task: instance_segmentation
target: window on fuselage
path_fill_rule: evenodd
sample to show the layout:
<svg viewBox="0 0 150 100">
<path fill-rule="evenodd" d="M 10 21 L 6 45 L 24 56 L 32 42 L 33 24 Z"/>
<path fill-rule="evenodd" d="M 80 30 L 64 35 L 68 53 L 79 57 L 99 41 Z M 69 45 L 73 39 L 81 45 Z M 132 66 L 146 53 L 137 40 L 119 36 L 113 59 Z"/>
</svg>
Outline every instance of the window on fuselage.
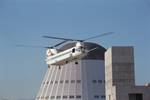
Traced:
<svg viewBox="0 0 150 100">
<path fill-rule="evenodd" d="M 73 48 L 72 51 L 72 53 L 75 53 L 75 48 Z"/>
</svg>

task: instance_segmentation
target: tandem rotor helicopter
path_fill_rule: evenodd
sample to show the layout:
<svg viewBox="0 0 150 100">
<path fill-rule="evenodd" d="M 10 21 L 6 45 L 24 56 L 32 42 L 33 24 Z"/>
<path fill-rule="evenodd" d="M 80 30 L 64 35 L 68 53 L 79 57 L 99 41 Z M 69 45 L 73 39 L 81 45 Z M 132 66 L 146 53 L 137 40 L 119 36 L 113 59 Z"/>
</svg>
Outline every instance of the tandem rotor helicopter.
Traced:
<svg viewBox="0 0 150 100">
<path fill-rule="evenodd" d="M 88 40 L 101 37 L 104 36 L 112 34 L 114 32 L 106 32 L 108 33 L 103 33 L 99 35 L 91 37 L 81 40 L 76 39 L 64 38 L 57 37 L 47 36 L 42 36 L 43 38 L 47 38 L 61 40 L 63 41 L 53 46 L 49 47 L 45 47 L 43 48 L 47 48 L 46 53 L 46 60 L 45 60 L 47 64 L 52 65 L 62 65 L 66 63 L 67 62 L 71 61 L 75 59 L 79 59 L 83 57 L 88 53 L 96 49 L 97 49 L 97 47 L 93 48 L 94 49 L 88 50 L 89 49 L 85 48 L 84 43 L 85 42 Z M 76 42 L 74 47 L 72 47 L 66 50 L 63 50 L 63 51 L 56 48 L 57 47 L 69 41 L 73 41 L 71 42 L 75 41 Z M 40 47 L 38 46 L 20 45 L 18 46 L 29 47 Z"/>
</svg>

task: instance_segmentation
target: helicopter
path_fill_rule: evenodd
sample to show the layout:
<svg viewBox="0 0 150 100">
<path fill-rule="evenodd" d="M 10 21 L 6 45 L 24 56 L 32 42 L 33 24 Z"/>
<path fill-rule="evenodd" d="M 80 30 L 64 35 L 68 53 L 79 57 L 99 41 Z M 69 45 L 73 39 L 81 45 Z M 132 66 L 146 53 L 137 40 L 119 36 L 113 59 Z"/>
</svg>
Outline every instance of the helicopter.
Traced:
<svg viewBox="0 0 150 100">
<path fill-rule="evenodd" d="M 45 60 L 48 65 L 59 65 L 59 66 L 67 63 L 75 59 L 80 59 L 86 55 L 90 52 L 91 52 L 97 49 L 97 47 L 93 48 L 90 50 L 89 51 L 86 47 L 85 49 L 84 42 L 85 42 L 91 39 L 98 38 L 104 36 L 109 35 L 115 32 L 107 32 L 105 33 L 104 33 L 91 37 L 81 40 L 76 39 L 64 38 L 59 37 L 47 36 L 45 35 L 41 37 L 46 38 L 47 38 L 59 40 L 63 40 L 61 42 L 54 45 L 55 46 L 49 46 L 51 47 L 45 46 L 46 47 L 42 46 L 28 45 L 17 45 L 17 47 L 29 47 L 40 48 L 44 48 L 48 49 L 46 51 L 46 58 Z M 69 41 L 76 42 L 74 47 L 72 47 L 66 50 L 62 50 L 55 48 L 67 42 Z"/>
<path fill-rule="evenodd" d="M 91 37 L 81 40 L 74 39 L 64 38 L 57 37 L 47 36 L 42 36 L 45 38 L 57 39 L 58 40 L 63 40 L 63 41 L 59 43 L 52 47 L 49 47 L 46 51 L 46 60 L 45 60 L 47 64 L 52 65 L 62 65 L 68 63 L 68 62 L 73 60 L 75 59 L 79 59 L 83 57 L 88 53 L 96 49 L 97 49 L 97 47 L 90 50 L 86 49 L 84 45 L 84 42 L 88 40 L 100 37 L 114 33 L 112 32 L 106 32 L 108 33 L 104 33 L 96 36 Z M 76 41 L 75 46 L 63 51 L 60 51 L 57 49 L 53 47 L 56 47 L 63 44 L 64 43 L 68 42 L 69 41 L 75 41 L 75 43 Z"/>
</svg>

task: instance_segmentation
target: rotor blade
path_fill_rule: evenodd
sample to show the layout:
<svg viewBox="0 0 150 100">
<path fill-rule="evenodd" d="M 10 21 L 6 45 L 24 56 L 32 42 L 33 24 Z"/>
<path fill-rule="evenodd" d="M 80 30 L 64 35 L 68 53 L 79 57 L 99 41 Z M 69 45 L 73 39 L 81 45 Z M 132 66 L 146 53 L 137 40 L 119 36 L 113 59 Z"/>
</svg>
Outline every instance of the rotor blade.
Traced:
<svg viewBox="0 0 150 100">
<path fill-rule="evenodd" d="M 48 36 L 43 36 L 44 38 L 48 38 L 55 39 L 64 40 L 73 41 L 73 39 L 68 39 L 56 37 Z"/>
<path fill-rule="evenodd" d="M 106 32 L 108 33 L 103 33 L 99 35 L 87 38 L 82 41 L 85 41 L 96 38 L 104 36 L 109 35 L 115 32 Z"/>
<path fill-rule="evenodd" d="M 68 41 L 69 40 L 65 40 L 53 46 L 54 47 L 56 47 Z"/>
<path fill-rule="evenodd" d="M 81 43 L 82 40 L 73 39 L 65 38 L 56 37 L 48 36 L 43 36 L 41 37 L 47 38 L 56 39 L 69 41 L 80 41 Z"/>
<path fill-rule="evenodd" d="M 99 48 L 97 47 L 94 48 L 88 51 L 88 53 L 93 51 Z"/>
<path fill-rule="evenodd" d="M 37 48 L 54 48 L 52 47 L 48 47 L 44 46 L 46 47 L 42 46 L 32 45 L 23 45 L 19 44 L 15 46 L 20 47 L 24 47 Z"/>
</svg>

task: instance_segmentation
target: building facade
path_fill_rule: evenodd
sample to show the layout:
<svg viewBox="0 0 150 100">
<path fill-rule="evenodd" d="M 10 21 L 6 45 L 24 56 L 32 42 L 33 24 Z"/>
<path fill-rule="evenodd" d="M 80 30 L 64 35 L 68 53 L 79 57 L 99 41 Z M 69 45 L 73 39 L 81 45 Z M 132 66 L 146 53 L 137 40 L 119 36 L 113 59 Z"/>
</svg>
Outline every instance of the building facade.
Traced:
<svg viewBox="0 0 150 100">
<path fill-rule="evenodd" d="M 128 46 L 124 47 L 119 46 L 117 47 L 113 47 L 108 49 L 105 53 L 105 69 L 106 91 L 106 100 L 150 100 L 150 86 L 149 84 L 145 86 L 136 86 L 135 84 L 134 61 L 134 52 L 133 47 Z"/>
<path fill-rule="evenodd" d="M 97 49 L 88 53 L 88 54 L 81 59 L 77 59 L 70 62 L 66 62 L 66 64 L 62 65 L 48 65 L 48 68 L 43 80 L 40 88 L 38 93 L 36 97 L 36 100 L 105 100 L 105 75 L 104 70 L 105 72 L 104 65 L 104 54 L 106 50 L 106 49 L 101 46 L 98 45 L 93 43 L 85 42 L 87 43 L 84 43 L 86 49 L 90 50 L 96 47 Z M 69 43 L 62 47 L 61 50 L 66 50 L 76 45 L 74 44 L 76 43 Z"/>
</svg>

